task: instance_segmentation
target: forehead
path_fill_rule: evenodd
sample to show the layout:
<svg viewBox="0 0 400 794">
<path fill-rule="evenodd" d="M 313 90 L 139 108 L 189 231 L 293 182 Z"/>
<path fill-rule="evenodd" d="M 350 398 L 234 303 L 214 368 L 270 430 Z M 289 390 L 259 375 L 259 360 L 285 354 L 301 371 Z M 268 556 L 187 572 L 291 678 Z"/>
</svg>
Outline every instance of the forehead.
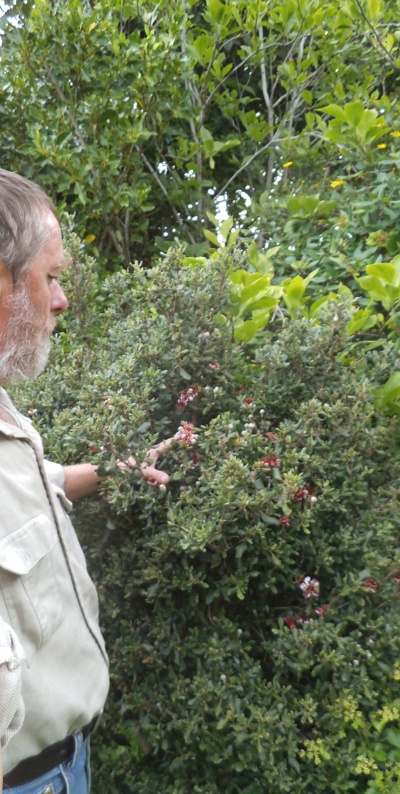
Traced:
<svg viewBox="0 0 400 794">
<path fill-rule="evenodd" d="M 60 272 L 64 268 L 66 264 L 60 227 L 57 220 L 53 214 L 49 212 L 45 217 L 44 226 L 44 230 L 47 235 L 46 241 L 40 250 L 32 260 L 28 273 L 53 270 L 52 271 Z"/>
</svg>

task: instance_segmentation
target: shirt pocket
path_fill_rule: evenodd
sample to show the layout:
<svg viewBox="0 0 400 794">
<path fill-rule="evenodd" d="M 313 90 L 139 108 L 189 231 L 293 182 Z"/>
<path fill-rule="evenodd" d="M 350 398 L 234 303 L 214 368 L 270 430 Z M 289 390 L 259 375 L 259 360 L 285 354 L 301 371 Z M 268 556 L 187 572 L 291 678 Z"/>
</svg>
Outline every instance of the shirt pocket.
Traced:
<svg viewBox="0 0 400 794">
<path fill-rule="evenodd" d="M 24 649 L 28 667 L 35 652 L 39 650 L 49 637 L 53 635 L 62 621 L 62 610 L 55 563 L 55 552 L 59 537 L 54 526 L 46 515 L 38 515 L 0 541 L 0 585 L 8 612 L 10 623 L 16 632 Z"/>
</svg>

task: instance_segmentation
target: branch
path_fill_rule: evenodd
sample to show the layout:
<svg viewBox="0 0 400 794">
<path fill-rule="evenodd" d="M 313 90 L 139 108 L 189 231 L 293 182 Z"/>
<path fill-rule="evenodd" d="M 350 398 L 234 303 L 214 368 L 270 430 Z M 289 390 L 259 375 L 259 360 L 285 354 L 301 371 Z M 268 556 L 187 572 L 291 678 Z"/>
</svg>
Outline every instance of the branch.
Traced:
<svg viewBox="0 0 400 794">
<path fill-rule="evenodd" d="M 398 71 L 398 67 L 395 60 L 393 58 L 390 53 L 386 48 L 381 39 L 377 31 L 372 24 L 368 18 L 359 0 L 355 0 L 362 17 L 374 35 L 379 46 L 389 60 L 393 67 Z"/>
<path fill-rule="evenodd" d="M 319 74 L 324 72 L 325 67 L 323 64 L 317 68 L 300 86 L 296 86 L 297 92 L 294 98 L 296 102 L 301 93 L 310 83 L 315 81 Z M 274 104 L 274 111 L 283 102 L 287 101 L 291 96 L 291 90 L 288 90 L 278 98 Z"/>
<path fill-rule="evenodd" d="M 267 109 L 268 117 L 268 122 L 272 128 L 273 127 L 274 119 L 273 107 L 271 97 L 269 93 L 267 77 L 264 56 L 263 58 L 264 52 L 260 62 L 261 80 L 262 91 Z M 264 36 L 263 27 L 264 26 L 260 25 L 259 30 L 259 36 L 261 43 L 261 49 L 263 49 Z"/>
<path fill-rule="evenodd" d="M 105 229 L 107 234 L 112 242 L 117 253 L 125 258 L 123 248 L 117 238 L 113 228 L 112 227 L 109 219 L 106 214 L 103 214 L 103 218 L 105 222 Z"/>
<path fill-rule="evenodd" d="M 174 216 L 177 222 L 180 226 L 184 226 L 184 222 L 171 201 L 169 197 L 168 192 L 159 176 L 143 152 L 140 152 L 138 148 L 137 150 L 146 167 L 156 182 L 161 191 L 166 198 L 168 203 L 172 210 Z M 190 238 L 191 244 L 195 242 L 190 233 L 188 233 Z"/>
<path fill-rule="evenodd" d="M 287 136 L 280 138 L 273 138 L 266 144 L 253 154 L 230 178 L 216 195 L 214 198 L 216 199 L 225 193 L 230 184 L 236 179 L 238 175 L 250 165 L 257 157 L 277 143 L 287 140 Z M 295 140 L 298 136 L 294 136 Z"/>
<path fill-rule="evenodd" d="M 210 94 L 205 103 L 205 107 L 209 104 L 215 94 L 227 80 L 231 78 L 234 74 L 245 66 L 248 61 L 252 59 L 259 54 L 267 51 L 274 48 L 277 45 L 273 44 L 258 48 L 253 51 L 236 65 L 232 70 L 223 77 Z"/>
<path fill-rule="evenodd" d="M 59 85 L 57 80 L 53 72 L 49 66 L 44 62 L 42 62 L 43 67 L 53 86 L 54 87 L 59 98 L 62 102 L 65 107 L 66 112 L 73 126 L 78 139 L 81 145 L 84 150 L 86 147 L 86 143 L 84 139 L 79 126 L 75 117 L 68 106 L 68 102 L 67 98 Z M 97 176 L 92 172 L 94 177 Z"/>
<path fill-rule="evenodd" d="M 286 63 L 290 61 L 295 50 L 296 44 L 297 46 L 298 41 L 302 42 L 304 38 L 299 31 L 296 36 L 292 42 L 284 60 L 283 63 Z M 272 90 L 273 94 L 278 85 L 280 80 L 280 76 L 277 71 L 276 79 L 273 85 Z M 303 46 L 304 48 L 304 43 Z"/>
<path fill-rule="evenodd" d="M 191 98 L 191 102 L 193 107 L 201 108 L 201 126 L 203 121 L 206 107 L 206 104 L 202 102 L 202 100 L 197 88 L 193 81 L 189 81 L 187 77 L 185 77 L 185 86 L 188 91 Z M 198 138 L 197 131 L 193 118 L 189 118 L 189 125 L 192 137 L 197 146 L 197 150 L 196 157 L 198 177 L 200 182 L 202 181 L 203 169 L 203 159 L 201 151 L 200 142 Z M 181 33 L 181 40 L 182 52 L 185 57 L 187 49 L 186 34 L 186 16 L 185 18 Z M 202 218 L 203 214 L 203 197 L 200 193 L 199 204 L 199 217 Z"/>
</svg>

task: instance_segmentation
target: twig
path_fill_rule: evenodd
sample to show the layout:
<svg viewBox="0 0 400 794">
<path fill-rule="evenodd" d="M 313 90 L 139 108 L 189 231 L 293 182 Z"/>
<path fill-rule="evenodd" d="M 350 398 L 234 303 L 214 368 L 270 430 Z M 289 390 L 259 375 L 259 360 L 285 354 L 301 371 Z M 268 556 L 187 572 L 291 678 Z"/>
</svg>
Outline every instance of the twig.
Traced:
<svg viewBox="0 0 400 794">
<path fill-rule="evenodd" d="M 273 106 L 271 97 L 268 88 L 268 84 L 265 63 L 264 56 L 263 58 L 264 52 L 263 54 L 260 63 L 261 81 L 262 91 L 265 103 L 267 108 L 268 118 L 268 122 L 272 128 L 273 127 L 274 119 Z M 264 26 L 260 25 L 259 30 L 259 36 L 263 50 L 264 35 L 263 28 Z"/>
<path fill-rule="evenodd" d="M 362 17 L 374 35 L 379 46 L 387 57 L 394 68 L 398 71 L 398 65 L 384 45 L 376 29 L 370 21 L 367 16 L 359 0 L 355 0 Z"/>
<path fill-rule="evenodd" d="M 255 159 L 269 148 L 280 142 L 288 139 L 285 137 L 283 138 L 273 138 L 266 144 L 254 153 L 230 178 L 216 195 L 215 198 L 218 198 L 225 193 L 230 184 L 236 179 L 238 175 L 250 165 Z M 299 136 L 295 136 L 296 139 Z"/>
<path fill-rule="evenodd" d="M 158 175 L 156 171 L 148 160 L 144 153 L 139 151 L 139 149 L 137 149 L 143 162 L 145 163 L 146 167 L 153 177 L 163 194 L 166 198 L 171 208 L 175 218 L 177 222 L 180 226 L 184 226 L 184 222 L 177 211 L 175 207 L 172 203 L 169 197 L 168 192 Z M 188 233 L 192 245 L 195 241 L 189 231 Z"/>
</svg>

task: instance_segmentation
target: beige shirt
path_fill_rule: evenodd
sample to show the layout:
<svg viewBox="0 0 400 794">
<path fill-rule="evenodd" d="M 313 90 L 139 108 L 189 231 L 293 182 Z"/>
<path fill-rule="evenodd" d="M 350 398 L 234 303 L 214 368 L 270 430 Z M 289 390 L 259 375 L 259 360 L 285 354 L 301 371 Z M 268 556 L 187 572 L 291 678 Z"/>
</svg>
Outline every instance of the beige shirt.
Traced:
<svg viewBox="0 0 400 794">
<path fill-rule="evenodd" d="M 4 748 L 10 739 L 20 728 L 23 722 L 24 714 L 24 707 L 21 695 L 21 666 L 24 655 L 23 650 L 15 633 L 0 617 L 0 747 Z"/>
<path fill-rule="evenodd" d="M 22 693 L 26 714 L 22 729 L 9 742 L 3 754 L 4 773 L 10 771 L 24 758 L 37 754 L 46 747 L 87 724 L 103 707 L 108 692 L 108 663 L 103 640 L 98 623 L 98 602 L 95 588 L 87 572 L 84 555 L 67 513 L 71 506 L 63 491 L 63 471 L 61 466 L 44 461 L 41 440 L 30 421 L 16 411 L 4 390 L 0 390 L 0 615 L 15 631 L 22 645 L 26 659 L 22 674 Z M 10 422 L 3 420 L 9 414 Z"/>
</svg>

